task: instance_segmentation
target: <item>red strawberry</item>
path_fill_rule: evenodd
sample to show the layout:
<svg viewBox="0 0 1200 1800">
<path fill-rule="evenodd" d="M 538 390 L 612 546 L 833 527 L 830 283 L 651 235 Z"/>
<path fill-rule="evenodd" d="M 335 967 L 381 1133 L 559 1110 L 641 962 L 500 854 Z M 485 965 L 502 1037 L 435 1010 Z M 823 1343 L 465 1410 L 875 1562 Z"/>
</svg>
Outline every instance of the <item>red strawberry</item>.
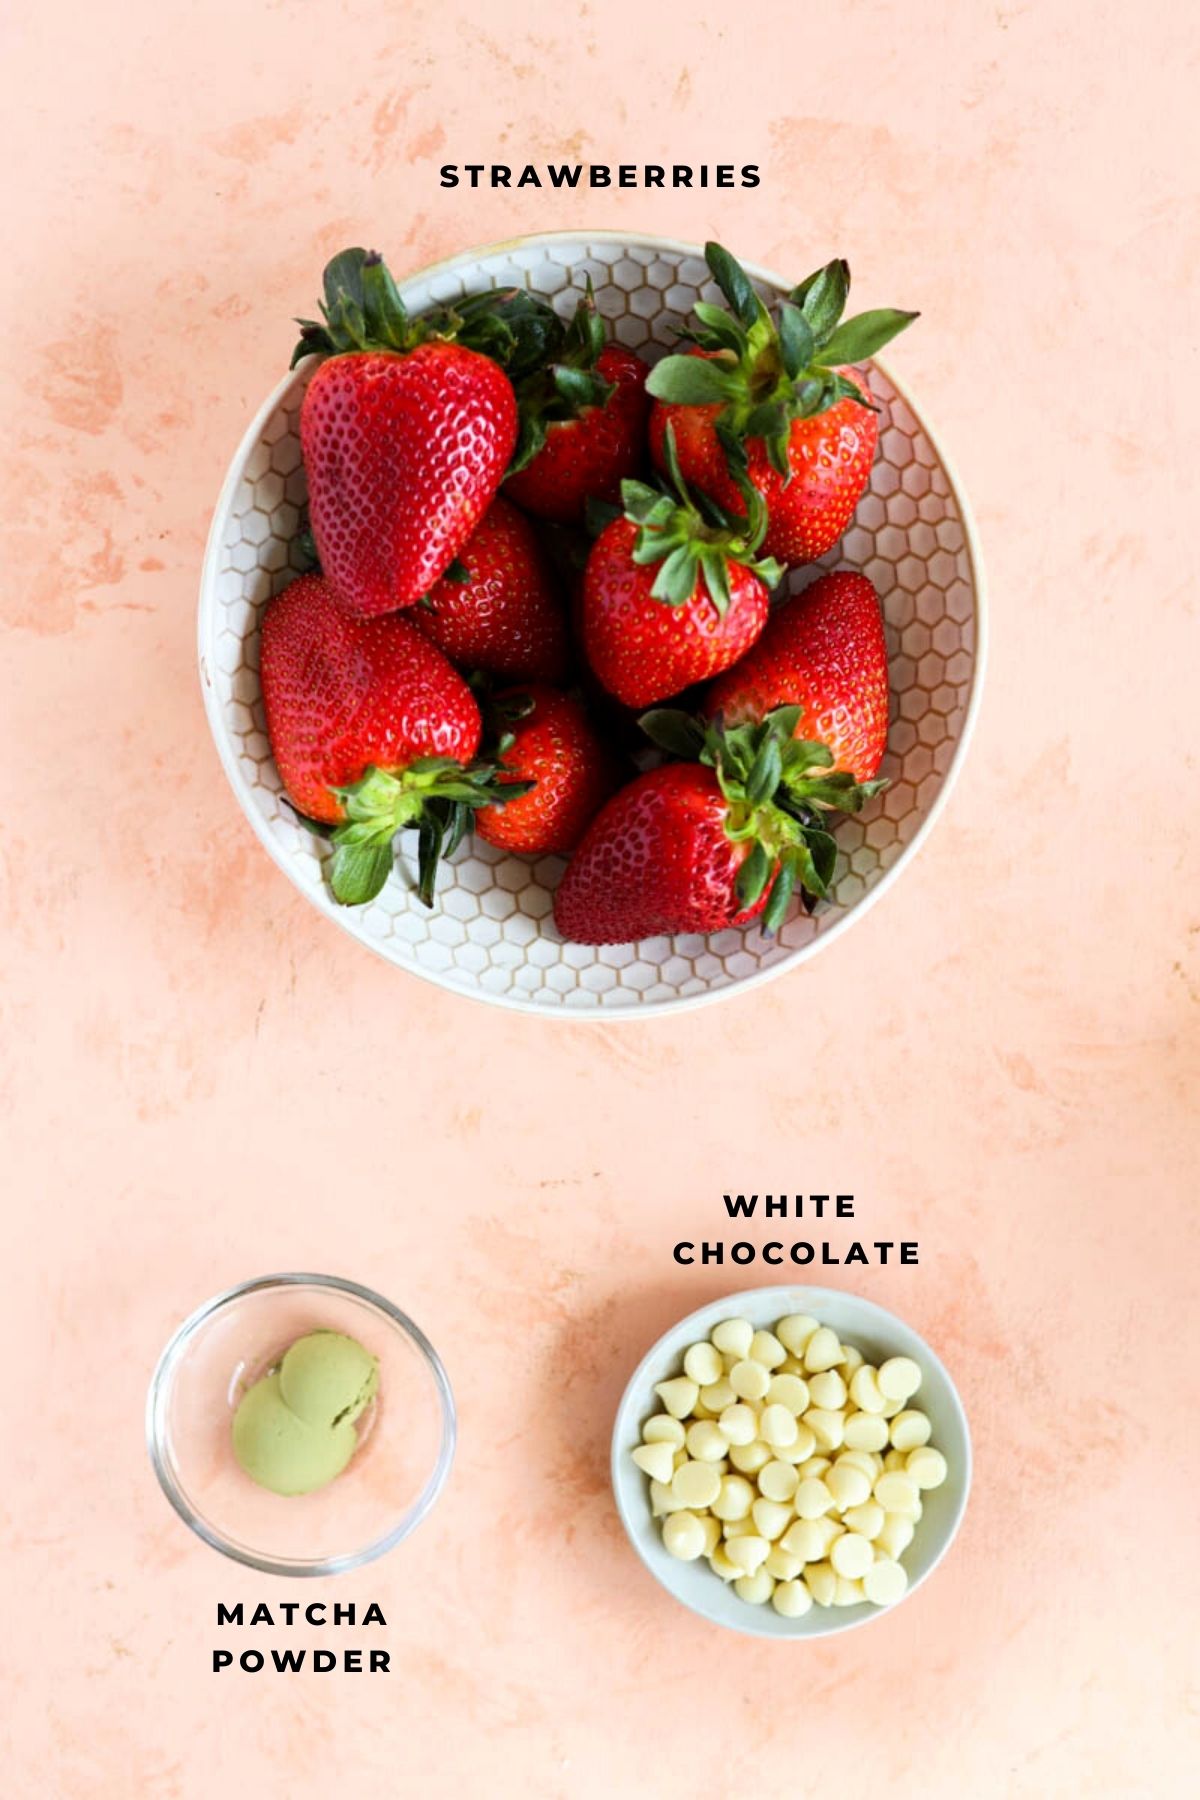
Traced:
<svg viewBox="0 0 1200 1800">
<path fill-rule="evenodd" d="M 474 827 L 479 837 L 498 847 L 526 854 L 566 853 L 574 849 L 589 822 L 618 784 L 616 760 L 591 723 L 584 707 L 576 698 L 536 683 L 526 689 L 497 694 L 491 704 L 499 715 L 511 718 L 505 740 L 501 740 L 499 785 L 503 786 L 505 771 L 535 784 L 529 792 L 501 807 L 484 807 L 475 814 Z"/>
<path fill-rule="evenodd" d="M 690 499 L 675 470 L 678 498 L 631 481 L 623 485 L 626 515 L 605 527 L 593 546 L 585 573 L 582 606 L 582 634 L 588 661 L 603 685 L 625 705 L 644 707 L 734 664 L 763 630 L 769 609 L 769 586 L 779 578 L 778 565 L 754 559 L 765 518 L 758 497 L 749 490 L 756 515 L 750 522 L 725 515 L 719 524 L 710 506 L 707 518 Z"/>
<path fill-rule="evenodd" d="M 498 497 L 484 516 L 451 571 L 433 586 L 427 600 L 408 614 L 415 626 L 457 664 L 510 680 L 562 680 L 568 664 L 568 625 L 547 565 L 530 524 L 517 509 Z"/>
<path fill-rule="evenodd" d="M 643 724 L 657 741 L 701 760 L 668 764 L 642 775 L 616 795 L 596 817 L 568 867 L 555 897 L 554 917 L 567 941 L 598 944 L 631 942 L 660 935 L 714 932 L 762 916 L 765 930 L 778 929 L 797 883 L 816 896 L 826 895 L 837 852 L 825 824 L 830 810 L 857 811 L 881 783 L 856 784 L 850 776 L 824 773 L 831 759 L 823 747 L 793 740 L 798 709 L 784 707 L 756 726 L 706 728 L 676 712 L 650 713 Z"/>
<path fill-rule="evenodd" d="M 500 798 L 489 784 L 494 767 L 472 763 L 482 735 L 480 713 L 471 690 L 442 654 L 401 617 L 358 619 L 343 611 L 327 578 L 308 574 L 291 583 L 268 607 L 261 628 L 261 681 L 268 735 L 279 774 L 292 801 L 304 816 L 334 827 L 330 882 L 337 900 L 359 904 L 379 892 L 392 866 L 392 838 L 402 827 L 421 828 L 422 897 L 428 899 L 446 833 L 456 842 L 469 809 Z"/>
<path fill-rule="evenodd" d="M 325 272 L 324 325 L 305 321 L 293 362 L 314 351 L 329 358 L 313 374 L 301 407 L 300 436 L 309 489 L 310 523 L 321 567 L 348 611 L 372 617 L 413 604 L 425 595 L 470 537 L 494 496 L 517 441 L 516 397 L 508 377 L 490 357 L 433 335 L 427 323 L 410 322 L 391 277 L 378 256 L 351 249 L 332 260 Z"/>
<path fill-rule="evenodd" d="M 720 245 L 708 243 L 705 257 L 732 312 L 701 302 L 695 310 L 700 325 L 692 351 L 664 359 L 651 374 L 647 390 L 657 398 L 650 422 L 651 450 L 660 466 L 665 466 L 664 436 L 668 424 L 673 427 L 684 478 L 725 506 L 736 505 L 741 480 L 749 479 L 766 500 L 769 524 L 762 544 L 766 553 L 788 564 L 805 563 L 827 552 L 842 535 L 867 484 L 877 442 L 879 420 L 861 380 L 849 366 L 871 356 L 919 315 L 884 308 L 841 321 L 851 281 L 846 263 L 836 259 L 798 285 L 779 306 L 776 324 L 739 264 Z"/>
<path fill-rule="evenodd" d="M 642 774 L 610 800 L 593 823 L 557 889 L 554 908 L 555 923 L 565 940 L 586 943 L 623 943 L 678 932 L 708 933 L 750 919 L 766 905 L 765 889 L 751 907 L 741 907 L 735 895 L 736 876 L 751 851 L 751 843 L 731 841 L 725 829 L 729 809 L 713 770 L 694 763 L 676 763 Z"/>
<path fill-rule="evenodd" d="M 707 717 L 721 715 L 728 725 L 759 721 L 780 705 L 797 705 L 803 709 L 798 730 L 807 738 L 820 740 L 833 752 L 833 767 L 866 782 L 877 773 L 887 744 L 889 687 L 886 643 L 879 600 L 870 580 L 858 573 L 839 571 L 824 576 L 773 612 L 765 631 L 741 662 L 711 683 L 702 708 Z"/>
<path fill-rule="evenodd" d="M 579 303 L 561 352 L 518 385 L 523 434 L 505 490 L 514 501 L 537 516 L 562 523 L 581 523 L 589 498 L 611 503 L 618 501 L 621 481 L 639 474 L 646 459 L 646 423 L 651 405 L 644 389 L 649 367 L 629 349 L 605 343 L 604 325 L 597 314 L 589 281 L 587 297 Z"/>
</svg>

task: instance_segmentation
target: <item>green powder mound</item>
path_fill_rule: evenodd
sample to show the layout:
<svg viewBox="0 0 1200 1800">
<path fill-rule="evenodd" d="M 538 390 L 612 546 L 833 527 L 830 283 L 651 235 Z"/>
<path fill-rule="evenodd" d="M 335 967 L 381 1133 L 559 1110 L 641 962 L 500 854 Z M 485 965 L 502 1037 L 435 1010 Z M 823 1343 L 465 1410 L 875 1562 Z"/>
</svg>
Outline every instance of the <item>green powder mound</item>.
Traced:
<svg viewBox="0 0 1200 1800">
<path fill-rule="evenodd" d="M 378 1362 L 355 1339 L 335 1332 L 323 1330 L 311 1333 L 293 1343 L 283 1358 L 279 1372 L 281 1394 L 288 1408 L 309 1425 L 330 1428 L 342 1420 L 352 1423 L 362 1414 L 378 1388 Z"/>
<path fill-rule="evenodd" d="M 354 1425 L 378 1390 L 378 1362 L 355 1339 L 324 1329 L 304 1336 L 287 1350 L 278 1369 L 263 1377 L 245 1393 L 234 1415 L 232 1433 L 234 1454 L 242 1470 L 260 1485 L 282 1496 L 302 1495 L 326 1486 L 345 1470 L 358 1444 Z"/>
</svg>

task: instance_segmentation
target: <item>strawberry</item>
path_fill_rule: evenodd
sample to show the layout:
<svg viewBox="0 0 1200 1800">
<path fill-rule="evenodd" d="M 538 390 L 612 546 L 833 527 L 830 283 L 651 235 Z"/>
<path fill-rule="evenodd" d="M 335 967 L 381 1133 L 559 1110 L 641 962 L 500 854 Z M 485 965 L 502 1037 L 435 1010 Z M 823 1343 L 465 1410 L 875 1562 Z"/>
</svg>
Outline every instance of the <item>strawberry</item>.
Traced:
<svg viewBox="0 0 1200 1800">
<path fill-rule="evenodd" d="M 827 894 L 837 852 L 827 826 L 830 811 L 856 811 L 882 786 L 831 771 L 832 756 L 824 746 L 794 739 L 800 708 L 783 706 L 755 725 L 731 727 L 701 723 L 672 710 L 649 713 L 642 724 L 657 743 L 696 760 L 670 763 L 641 775 L 616 795 L 595 818 L 566 871 L 555 898 L 554 921 L 567 941 L 596 944 L 632 942 L 659 935 L 714 932 L 762 916 L 765 931 L 778 930 L 797 885 L 818 898 Z"/>
<path fill-rule="evenodd" d="M 825 744 L 833 754 L 832 767 L 865 782 L 876 774 L 886 748 L 889 692 L 887 655 L 882 616 L 876 591 L 867 577 L 847 570 L 825 575 L 774 611 L 764 632 L 740 663 L 713 681 L 702 704 L 704 713 L 734 725 L 759 721 L 779 705 L 796 705 L 804 710 L 799 730 Z"/>
<path fill-rule="evenodd" d="M 530 684 L 527 689 L 498 693 L 491 702 L 491 710 L 508 724 L 500 743 L 498 783 L 503 787 L 508 772 L 534 784 L 529 792 L 501 807 L 486 806 L 474 814 L 476 835 L 498 847 L 525 854 L 567 853 L 574 849 L 589 822 L 618 784 L 617 760 L 592 725 L 583 704 L 574 697 L 539 684 Z"/>
<path fill-rule="evenodd" d="M 504 489 L 511 499 L 536 516 L 561 523 L 581 523 L 588 499 L 616 503 L 622 479 L 637 476 L 646 460 L 646 423 L 651 405 L 644 389 L 649 371 L 642 359 L 623 346 L 606 344 L 603 323 L 597 314 L 590 282 L 586 297 L 580 301 L 561 350 L 536 373 L 517 384 L 523 434 Z"/>
<path fill-rule="evenodd" d="M 553 587 L 551 575 L 530 524 L 516 508 L 497 497 L 450 569 L 433 587 L 428 597 L 408 615 L 421 633 L 461 667 L 490 673 L 503 679 L 559 681 L 565 676 L 568 660 L 567 618 Z"/>
<path fill-rule="evenodd" d="M 737 519 L 707 501 L 692 502 L 667 442 L 667 455 L 678 497 L 629 480 L 621 486 L 626 514 L 607 525 L 595 542 L 586 566 L 582 603 L 582 635 L 588 662 L 603 685 L 625 705 L 644 706 L 666 697 L 735 663 L 764 629 L 769 607 L 769 588 L 780 576 L 777 564 L 754 559 L 766 519 L 759 496 L 749 487 L 750 518 Z"/>
<path fill-rule="evenodd" d="M 360 616 L 374 616 L 412 605 L 428 591 L 466 543 L 495 495 L 517 439 L 518 417 L 513 385 L 495 360 L 434 333 L 429 323 L 409 320 L 395 285 L 379 256 L 355 248 L 335 257 L 325 270 L 324 324 L 304 320 L 293 362 L 314 352 L 326 357 L 309 382 L 301 409 L 300 436 L 308 482 L 310 524 L 321 566 L 346 609 Z"/>
<path fill-rule="evenodd" d="M 651 453 L 665 467 L 665 431 L 674 428 L 680 465 L 687 480 L 725 506 L 736 505 L 740 482 L 748 479 L 763 496 L 769 519 L 763 551 L 790 566 L 810 561 L 828 551 L 841 537 L 867 484 L 878 438 L 878 417 L 863 381 L 849 366 L 872 356 L 919 315 L 886 308 L 841 320 L 851 282 L 848 264 L 836 259 L 800 283 L 779 305 L 774 321 L 740 265 L 720 245 L 706 245 L 708 266 L 732 311 L 701 302 L 694 308 L 700 328 L 688 353 L 666 357 L 652 372 L 647 389 L 656 399 L 650 422 Z"/>
<path fill-rule="evenodd" d="M 467 684 L 442 654 L 402 617 L 355 618 L 342 608 L 328 578 L 313 573 L 293 581 L 267 608 L 261 630 L 260 672 L 268 735 L 280 778 L 297 810 L 331 837 L 334 849 L 329 872 L 334 898 L 351 905 L 366 902 L 380 891 L 392 866 L 392 841 L 398 830 L 415 825 L 420 831 L 420 894 L 430 904 L 437 861 L 459 842 L 469 811 L 490 801 L 502 805 L 508 797 L 493 786 L 494 764 L 474 762 L 481 735 L 480 710 Z"/>
</svg>

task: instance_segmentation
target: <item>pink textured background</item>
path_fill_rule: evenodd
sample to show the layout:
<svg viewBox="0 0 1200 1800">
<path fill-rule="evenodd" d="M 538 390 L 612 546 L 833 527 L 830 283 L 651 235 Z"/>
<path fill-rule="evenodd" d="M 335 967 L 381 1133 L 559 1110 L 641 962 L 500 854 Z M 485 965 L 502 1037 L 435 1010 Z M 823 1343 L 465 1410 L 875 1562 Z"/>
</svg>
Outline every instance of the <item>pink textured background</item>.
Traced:
<svg viewBox="0 0 1200 1800">
<path fill-rule="evenodd" d="M 852 4 L 480 6 L 239 0 L 110 8 L 12 0 L 4 26 L 5 309 L 0 583 L 3 613 L 3 1061 L 11 1440 L 2 1499 L 9 1793 L 23 1800 L 351 1794 L 730 1797 L 765 1792 L 1029 1797 L 1182 1794 L 1195 1613 L 1194 1210 L 1198 965 L 1193 547 L 1198 227 L 1194 181 L 1198 26 L 1175 4 Z M 892 358 L 953 449 L 985 536 L 995 608 L 991 684 L 974 750 L 946 820 L 892 895 L 814 966 L 744 999 L 677 1021 L 586 1028 L 498 1014 L 390 972 L 320 922 L 253 843 L 209 745 L 193 660 L 193 606 L 206 523 L 230 451 L 288 351 L 290 314 L 310 308 L 324 256 L 349 241 L 378 242 L 401 272 L 480 240 L 577 224 L 721 237 L 748 256 L 798 276 L 835 250 L 853 258 L 863 301 L 920 306 L 926 315 Z M 920 1237 L 920 1268 L 862 1274 L 856 1285 L 924 1330 L 957 1374 L 976 1431 L 976 1495 L 954 1556 L 910 1605 L 840 1643 L 791 1651 L 720 1636 L 670 1605 L 622 1542 L 605 1485 L 608 1421 L 628 1368 L 659 1329 L 731 1282 L 672 1269 L 669 1245 L 715 1224 L 724 1185 L 854 1190 L 869 1234 Z M 412 1310 L 444 1352 L 461 1401 L 462 1455 L 446 1498 L 410 1545 L 335 1593 L 385 1605 L 397 1678 L 211 1677 L 215 1600 L 285 1595 L 209 1553 L 173 1519 L 154 1485 L 140 1439 L 144 1385 L 164 1337 L 190 1307 L 229 1281 L 274 1267 L 324 1266 L 373 1282 Z M 492 158 L 761 162 L 753 193 L 441 193 L 438 163 Z"/>
</svg>

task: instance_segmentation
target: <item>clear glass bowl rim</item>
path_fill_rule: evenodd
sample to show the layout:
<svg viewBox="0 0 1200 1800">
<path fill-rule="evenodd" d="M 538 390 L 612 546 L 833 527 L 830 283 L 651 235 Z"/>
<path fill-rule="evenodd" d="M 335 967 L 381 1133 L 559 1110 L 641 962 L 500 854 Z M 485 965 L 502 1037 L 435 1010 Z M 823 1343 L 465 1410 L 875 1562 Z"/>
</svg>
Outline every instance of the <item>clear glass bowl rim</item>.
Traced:
<svg viewBox="0 0 1200 1800">
<path fill-rule="evenodd" d="M 431 1342 L 408 1315 L 376 1291 L 352 1280 L 320 1273 L 288 1272 L 265 1275 L 239 1283 L 208 1299 L 177 1327 L 159 1356 L 147 1394 L 145 1422 L 147 1448 L 156 1477 L 171 1506 L 188 1527 L 209 1546 L 233 1560 L 265 1574 L 305 1578 L 345 1573 L 378 1559 L 404 1540 L 430 1511 L 449 1474 L 456 1448 L 457 1418 L 452 1390 L 444 1367 Z M 334 1557 L 297 1561 L 257 1554 L 229 1541 L 198 1515 L 177 1483 L 165 1449 L 167 1404 L 176 1368 L 197 1332 L 222 1309 L 252 1293 L 298 1287 L 313 1287 L 352 1296 L 376 1309 L 406 1336 L 423 1357 L 433 1377 L 441 1409 L 441 1439 L 436 1464 L 414 1504 L 388 1532 L 358 1551 Z"/>
</svg>

